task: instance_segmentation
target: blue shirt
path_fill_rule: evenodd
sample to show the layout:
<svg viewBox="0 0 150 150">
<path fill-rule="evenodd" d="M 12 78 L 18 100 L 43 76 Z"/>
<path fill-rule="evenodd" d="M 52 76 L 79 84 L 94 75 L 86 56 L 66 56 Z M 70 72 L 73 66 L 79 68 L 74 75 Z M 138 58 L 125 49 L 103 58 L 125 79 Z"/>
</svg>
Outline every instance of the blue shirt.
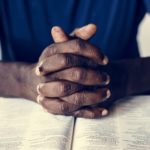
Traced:
<svg viewBox="0 0 150 150">
<path fill-rule="evenodd" d="M 2 49 L 3 59 L 11 61 L 19 61 L 36 62 L 41 53 L 45 47 L 54 42 L 53 41 L 50 35 L 50 30 L 54 25 L 61 26 L 68 34 L 75 28 L 83 26 L 89 23 L 94 23 L 98 26 L 98 30 L 96 34 L 90 41 L 92 43 L 101 48 L 101 49 L 111 60 L 115 60 L 127 58 L 134 58 L 139 57 L 138 47 L 137 44 L 136 37 L 139 24 L 147 10 L 150 11 L 150 0 L 0 0 L 0 34 Z"/>
</svg>

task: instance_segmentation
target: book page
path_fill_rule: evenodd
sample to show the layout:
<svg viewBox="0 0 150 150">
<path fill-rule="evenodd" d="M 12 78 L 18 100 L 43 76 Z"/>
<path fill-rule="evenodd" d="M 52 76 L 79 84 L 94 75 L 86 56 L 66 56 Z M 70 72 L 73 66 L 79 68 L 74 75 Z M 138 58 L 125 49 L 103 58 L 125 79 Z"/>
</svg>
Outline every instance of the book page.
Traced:
<svg viewBox="0 0 150 150">
<path fill-rule="evenodd" d="M 110 116 L 100 119 L 86 119 L 78 118 L 75 125 L 75 129 L 73 141 L 73 150 L 101 150 L 105 149 L 106 150 L 149 150 L 150 148 L 150 96 L 138 96 L 140 97 L 135 97 L 128 99 L 126 99 L 119 103 L 115 106 L 113 111 Z"/>
<path fill-rule="evenodd" d="M 74 119 L 73 117 L 58 116 L 52 115 L 44 111 L 41 106 L 33 102 L 21 99 L 12 99 L 0 98 L 0 150 L 70 150 L 73 131 Z"/>
<path fill-rule="evenodd" d="M 124 102 L 119 104 L 118 107 L 116 105 L 116 113 L 118 116 L 118 123 L 120 132 L 121 140 L 120 138 L 121 144 L 121 146 L 123 150 L 150 150 L 150 96 L 138 96 L 140 97 L 135 97 L 132 99 L 126 102 L 124 100 Z"/>
</svg>

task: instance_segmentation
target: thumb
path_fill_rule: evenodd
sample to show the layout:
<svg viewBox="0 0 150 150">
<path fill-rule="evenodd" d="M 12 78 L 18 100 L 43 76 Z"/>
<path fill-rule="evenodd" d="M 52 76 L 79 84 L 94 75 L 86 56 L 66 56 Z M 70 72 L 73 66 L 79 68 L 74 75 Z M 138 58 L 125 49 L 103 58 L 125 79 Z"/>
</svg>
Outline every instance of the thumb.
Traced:
<svg viewBox="0 0 150 150">
<path fill-rule="evenodd" d="M 55 43 L 68 41 L 69 39 L 69 38 L 66 34 L 60 27 L 56 26 L 54 26 L 51 30 L 51 34 L 53 39 Z"/>
<path fill-rule="evenodd" d="M 80 38 L 84 40 L 88 40 L 89 39 L 96 33 L 97 27 L 95 24 L 89 24 L 80 28 L 75 29 L 70 35 L 71 36 Z"/>
<path fill-rule="evenodd" d="M 89 24 L 80 28 L 75 29 L 70 35 L 70 36 L 75 37 L 76 37 L 80 38 L 84 40 L 88 40 L 90 38 L 95 34 L 97 29 L 96 25 L 92 24 Z M 51 31 L 51 32 L 54 42 L 58 43 L 59 42 L 64 42 L 68 40 L 69 40 L 69 36 L 59 27 L 58 26 L 54 26 Z"/>
</svg>

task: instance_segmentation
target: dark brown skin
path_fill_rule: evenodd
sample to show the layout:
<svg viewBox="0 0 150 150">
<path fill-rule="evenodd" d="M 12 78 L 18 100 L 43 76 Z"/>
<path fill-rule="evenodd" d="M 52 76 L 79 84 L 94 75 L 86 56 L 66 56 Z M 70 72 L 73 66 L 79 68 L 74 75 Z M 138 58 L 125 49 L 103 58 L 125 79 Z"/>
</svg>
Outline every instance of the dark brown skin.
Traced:
<svg viewBox="0 0 150 150">
<path fill-rule="evenodd" d="M 13 63 L 7 63 L 1 62 L 0 65 L 0 95 L 2 96 L 21 97 L 37 101 L 49 112 L 55 114 L 67 115 L 71 115 L 79 117 L 91 118 L 95 118 L 103 116 L 107 114 L 105 107 L 109 106 L 113 102 L 118 99 L 126 96 L 138 94 L 149 91 L 150 89 L 150 83 L 149 70 L 150 58 L 142 58 L 130 60 L 125 60 L 114 62 L 106 63 L 108 62 L 105 56 L 94 46 L 90 44 L 85 40 L 77 39 L 66 41 L 62 42 L 56 43 L 47 47 L 41 55 L 37 64 Z M 143 74 L 144 74 L 144 78 L 141 78 Z"/>
</svg>

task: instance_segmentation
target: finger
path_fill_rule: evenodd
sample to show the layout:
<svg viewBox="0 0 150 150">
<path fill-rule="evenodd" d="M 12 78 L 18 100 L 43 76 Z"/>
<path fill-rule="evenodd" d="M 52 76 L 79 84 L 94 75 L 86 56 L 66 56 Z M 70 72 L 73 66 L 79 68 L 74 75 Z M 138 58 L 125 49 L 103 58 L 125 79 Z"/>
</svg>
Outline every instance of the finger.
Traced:
<svg viewBox="0 0 150 150">
<path fill-rule="evenodd" d="M 67 102 L 78 106 L 79 107 L 91 105 L 93 105 L 106 101 L 111 95 L 110 90 L 106 88 L 103 88 L 99 89 L 95 91 L 86 91 L 78 92 L 68 96 L 60 98 L 63 100 Z"/>
<path fill-rule="evenodd" d="M 51 31 L 51 34 L 53 39 L 55 43 L 64 42 L 70 39 L 68 37 L 63 30 L 59 27 L 58 26 L 54 26 Z"/>
<path fill-rule="evenodd" d="M 102 73 L 102 72 L 91 69 L 87 69 L 79 67 L 74 67 L 72 68 L 66 69 L 55 73 L 51 75 L 50 74 L 50 78 L 53 78 L 61 80 L 65 80 L 81 84 L 86 85 L 105 85 L 109 84 L 110 80 L 109 74 L 108 76 L 106 73 Z"/>
<path fill-rule="evenodd" d="M 97 27 L 96 26 L 95 24 L 89 24 L 80 28 L 75 29 L 70 35 L 74 37 L 76 37 L 80 38 L 84 40 L 87 40 L 93 36 L 96 32 Z M 65 42 L 65 41 L 69 40 L 69 38 L 66 34 L 60 27 L 56 26 L 54 26 L 51 31 L 52 36 L 55 43 L 61 42 Z"/>
<path fill-rule="evenodd" d="M 39 94 L 45 97 L 61 97 L 69 95 L 74 93 L 75 92 L 79 91 L 83 89 L 83 86 L 78 84 L 73 83 L 65 81 L 55 81 L 51 82 L 45 83 L 41 83 L 37 86 L 37 90 L 38 94 Z"/>
<path fill-rule="evenodd" d="M 51 56 L 41 61 L 37 66 L 35 71 L 36 75 L 40 76 L 48 74 L 52 72 L 58 71 L 64 69 L 77 66 L 81 66 L 88 67 L 96 68 L 100 65 L 96 64 L 94 61 L 87 59 L 89 58 L 84 57 L 71 54 L 58 54 Z"/>
<path fill-rule="evenodd" d="M 79 39 L 73 39 L 75 40 L 65 41 L 67 42 L 53 44 L 47 47 L 42 54 L 39 60 L 41 61 L 42 60 L 53 55 L 60 53 L 67 53 L 83 56 L 93 60 L 94 62 L 102 65 L 106 65 L 108 62 L 108 58 L 103 54 L 102 53 L 99 49 L 83 40 Z"/>
<path fill-rule="evenodd" d="M 38 103 L 40 103 L 45 110 L 50 113 L 58 115 L 67 115 L 67 114 L 69 115 L 72 111 L 77 110 L 78 107 L 76 106 L 63 101 L 57 98 L 47 98 L 40 95 L 38 95 L 37 98 Z"/>
<path fill-rule="evenodd" d="M 108 110 L 104 108 L 86 108 L 84 109 L 78 110 L 74 112 L 73 113 L 75 117 L 87 118 L 92 119 L 96 118 L 100 118 L 108 115 Z"/>
<path fill-rule="evenodd" d="M 84 40 L 88 40 L 90 38 L 96 33 L 97 27 L 95 24 L 89 24 L 80 28 L 75 29 L 70 35 L 74 37 L 76 37 L 80 38 Z"/>
</svg>

